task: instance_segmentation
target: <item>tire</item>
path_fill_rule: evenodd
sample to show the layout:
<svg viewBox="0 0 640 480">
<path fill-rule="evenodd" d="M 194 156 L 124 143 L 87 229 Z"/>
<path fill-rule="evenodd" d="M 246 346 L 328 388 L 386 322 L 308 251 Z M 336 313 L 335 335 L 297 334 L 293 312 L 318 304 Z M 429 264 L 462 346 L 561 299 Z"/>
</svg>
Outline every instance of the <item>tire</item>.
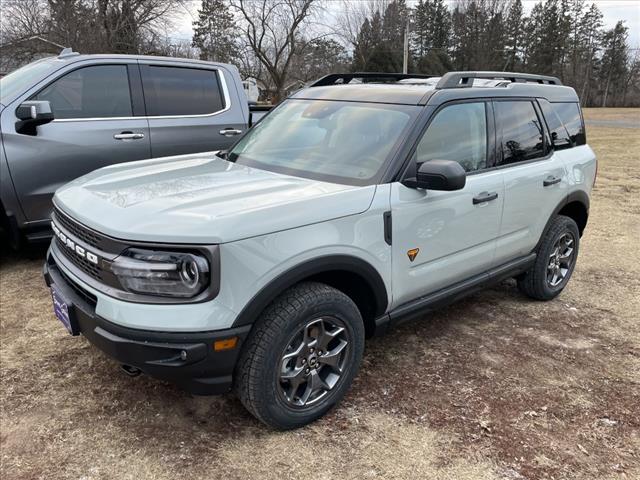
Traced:
<svg viewBox="0 0 640 480">
<path fill-rule="evenodd" d="M 343 398 L 360 366 L 364 347 L 365 332 L 362 318 L 356 305 L 347 295 L 327 285 L 313 282 L 305 282 L 292 287 L 274 300 L 258 319 L 243 349 L 235 371 L 235 392 L 247 410 L 263 423 L 276 429 L 285 430 L 301 427 L 321 417 Z"/>
<path fill-rule="evenodd" d="M 573 219 L 559 214 L 553 221 L 545 234 L 537 251 L 537 258 L 532 267 L 519 278 L 517 284 L 521 292 L 532 298 L 546 301 L 554 298 L 561 293 L 566 286 L 574 270 L 578 254 L 580 238 L 578 226 Z M 566 243 L 568 238 L 571 243 Z"/>
</svg>

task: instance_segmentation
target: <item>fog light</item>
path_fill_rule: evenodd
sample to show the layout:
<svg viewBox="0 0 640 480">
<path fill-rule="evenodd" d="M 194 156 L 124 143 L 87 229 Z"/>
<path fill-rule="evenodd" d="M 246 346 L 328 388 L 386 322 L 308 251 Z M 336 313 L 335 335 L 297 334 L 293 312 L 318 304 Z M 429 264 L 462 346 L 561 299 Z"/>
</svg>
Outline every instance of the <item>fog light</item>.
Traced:
<svg viewBox="0 0 640 480">
<path fill-rule="evenodd" d="M 180 354 L 180 356 L 181 360 L 185 361 L 187 358 L 187 352 L 184 350 L 182 350 Z"/>
<path fill-rule="evenodd" d="M 214 343 L 213 348 L 214 346 L 214 351 L 220 351 L 229 350 L 235 348 L 237 344 L 238 339 L 237 337 L 233 337 L 231 338 L 220 340 L 216 340 Z"/>
</svg>

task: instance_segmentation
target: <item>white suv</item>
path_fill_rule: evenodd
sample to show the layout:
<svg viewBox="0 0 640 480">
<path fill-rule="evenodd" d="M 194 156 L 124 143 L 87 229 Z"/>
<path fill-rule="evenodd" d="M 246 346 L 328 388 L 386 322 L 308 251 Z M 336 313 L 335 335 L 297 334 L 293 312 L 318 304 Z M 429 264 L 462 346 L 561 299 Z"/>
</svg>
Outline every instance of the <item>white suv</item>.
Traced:
<svg viewBox="0 0 640 480">
<path fill-rule="evenodd" d="M 80 333 L 121 363 L 131 376 L 141 372 L 175 382 L 193 393 L 220 393 L 234 388 L 244 405 L 264 423 L 282 429 L 298 427 L 320 417 L 343 397 L 360 365 L 366 336 L 382 333 L 399 322 L 505 278 L 515 276 L 523 293 L 540 300 L 550 300 L 564 290 L 575 266 L 580 238 L 587 223 L 590 193 L 596 177 L 596 159 L 585 138 L 584 126 L 576 92 L 552 77 L 498 72 L 452 72 L 438 79 L 392 74 L 328 75 L 284 101 L 226 152 L 177 156 L 105 167 L 74 181 L 56 192 L 52 227 L 55 233 L 44 269 L 57 316 L 74 336 Z"/>
</svg>

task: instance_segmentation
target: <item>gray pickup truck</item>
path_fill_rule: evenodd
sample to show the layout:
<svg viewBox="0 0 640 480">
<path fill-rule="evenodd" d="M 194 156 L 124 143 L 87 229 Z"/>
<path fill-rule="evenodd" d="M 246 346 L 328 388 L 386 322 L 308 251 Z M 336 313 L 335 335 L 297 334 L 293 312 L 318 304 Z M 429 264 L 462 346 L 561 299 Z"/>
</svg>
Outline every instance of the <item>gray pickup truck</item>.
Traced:
<svg viewBox="0 0 640 480">
<path fill-rule="evenodd" d="M 163 57 L 112 55 L 81 55 L 66 49 L 57 57 L 46 58 L 28 65 L 0 79 L 0 227 L 7 231 L 10 242 L 15 246 L 22 239 L 33 241 L 50 237 L 51 198 L 58 187 L 86 173 L 111 164 L 153 158 L 227 149 L 263 112 L 264 108 L 250 109 L 237 68 L 232 65 Z"/>
</svg>

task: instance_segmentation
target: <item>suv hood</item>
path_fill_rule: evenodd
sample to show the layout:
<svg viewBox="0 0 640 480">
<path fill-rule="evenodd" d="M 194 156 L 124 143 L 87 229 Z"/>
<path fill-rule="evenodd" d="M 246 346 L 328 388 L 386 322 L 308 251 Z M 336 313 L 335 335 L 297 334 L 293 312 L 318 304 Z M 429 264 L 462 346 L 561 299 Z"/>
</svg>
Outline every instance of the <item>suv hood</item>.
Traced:
<svg viewBox="0 0 640 480">
<path fill-rule="evenodd" d="M 172 243 L 200 243 L 205 244 L 224 243 L 316 223 L 363 212 L 370 207 L 376 186 L 359 187 L 336 184 L 289 176 L 234 164 L 220 158 L 213 153 L 206 153 L 140 161 L 106 167 L 79 178 L 59 189 L 53 199 L 56 206 L 83 224 L 100 232 L 118 239 Z"/>
</svg>

